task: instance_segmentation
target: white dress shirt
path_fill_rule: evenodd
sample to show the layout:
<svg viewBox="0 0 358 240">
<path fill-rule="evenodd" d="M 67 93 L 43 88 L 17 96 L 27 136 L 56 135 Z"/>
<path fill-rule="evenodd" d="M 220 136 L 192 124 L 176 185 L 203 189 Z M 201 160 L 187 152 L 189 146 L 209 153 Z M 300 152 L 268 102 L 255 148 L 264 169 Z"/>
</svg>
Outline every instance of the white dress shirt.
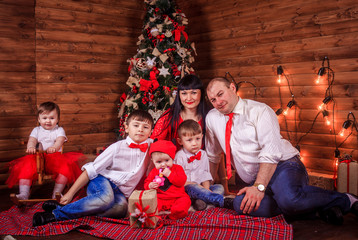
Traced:
<svg viewBox="0 0 358 240">
<path fill-rule="evenodd" d="M 127 138 L 112 144 L 107 148 L 92 162 L 85 164 L 82 168 L 82 170 L 86 169 L 90 180 L 94 179 L 99 174 L 107 178 L 112 182 L 119 187 L 123 194 L 127 197 L 131 194 L 147 170 L 149 163 L 149 158 L 148 150 L 152 139 L 148 139 L 141 143 L 148 143 L 148 148 L 146 152 L 142 152 L 139 148 L 130 148 L 129 145 L 135 142 L 128 136 Z"/>
<path fill-rule="evenodd" d="M 233 111 L 234 112 L 232 130 L 230 141 L 231 153 L 231 161 L 241 179 L 247 183 L 251 184 L 255 181 L 259 168 L 259 163 L 272 163 L 276 164 L 280 161 L 284 161 L 293 157 L 299 154 L 298 150 L 292 146 L 290 142 L 282 138 L 276 114 L 268 105 L 256 101 L 238 98 L 239 100 Z M 206 115 L 206 150 L 209 160 L 214 163 L 219 163 L 220 159 L 220 153 L 225 150 L 225 132 L 226 124 L 229 118 L 221 113 L 217 109 L 213 109 Z"/>
<path fill-rule="evenodd" d="M 60 137 L 65 137 L 65 141 L 67 141 L 67 136 L 66 138 L 65 132 L 63 128 L 56 125 L 53 129 L 49 130 L 47 130 L 40 126 L 34 128 L 31 133 L 29 137 L 33 137 L 38 140 L 37 141 L 41 143 L 44 151 L 48 148 L 54 145 L 57 138 Z M 57 151 L 60 152 L 62 151 L 62 145 L 61 148 Z"/>
<path fill-rule="evenodd" d="M 209 180 L 209 181 L 213 180 L 210 172 L 209 161 L 206 152 L 203 150 L 199 150 L 201 153 L 201 159 L 199 160 L 194 160 L 193 162 L 189 163 L 188 162 L 189 158 L 194 155 L 183 148 L 177 152 L 175 158 L 174 162 L 179 165 L 182 166 L 187 176 L 187 182 L 194 182 L 198 184 L 200 184 L 205 181 Z"/>
</svg>

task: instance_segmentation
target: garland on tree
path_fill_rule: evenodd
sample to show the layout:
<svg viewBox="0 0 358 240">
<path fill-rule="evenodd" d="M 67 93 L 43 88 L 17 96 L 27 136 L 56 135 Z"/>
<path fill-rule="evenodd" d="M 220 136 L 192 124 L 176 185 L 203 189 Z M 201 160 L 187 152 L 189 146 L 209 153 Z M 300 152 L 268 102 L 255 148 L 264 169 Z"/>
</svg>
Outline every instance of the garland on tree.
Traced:
<svg viewBox="0 0 358 240">
<path fill-rule="evenodd" d="M 193 74 L 194 70 L 189 65 L 194 62 L 193 52 L 196 55 L 194 43 L 190 43 L 185 27 L 188 23 L 188 19 L 177 7 L 174 0 L 144 0 L 146 7 L 146 12 L 142 34 L 138 37 L 139 41 L 137 42 L 138 48 L 137 54 L 128 60 L 129 64 L 128 71 L 130 75 L 126 83 L 128 86 L 127 94 L 123 94 L 118 105 L 119 111 L 118 116 L 120 119 L 118 132 L 119 138 L 123 138 L 125 134 L 124 129 L 124 124 L 128 115 L 134 110 L 139 109 L 145 110 L 150 113 L 155 121 L 159 118 L 166 109 L 171 105 L 175 98 L 177 85 L 180 79 L 187 74 Z"/>
</svg>

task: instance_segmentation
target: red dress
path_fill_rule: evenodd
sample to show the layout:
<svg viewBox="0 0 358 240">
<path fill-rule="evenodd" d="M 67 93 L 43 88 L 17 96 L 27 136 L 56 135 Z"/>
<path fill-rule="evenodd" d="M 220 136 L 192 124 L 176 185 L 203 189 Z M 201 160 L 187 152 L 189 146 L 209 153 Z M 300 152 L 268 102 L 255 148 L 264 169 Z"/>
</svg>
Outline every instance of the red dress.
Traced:
<svg viewBox="0 0 358 240">
<path fill-rule="evenodd" d="M 169 110 L 167 110 L 157 121 L 153 130 L 153 132 L 150 138 L 152 139 L 165 140 L 172 141 L 171 136 L 173 130 L 172 130 L 171 126 L 167 127 L 171 119 L 170 118 Z M 178 138 L 177 129 L 174 129 L 174 134 L 173 134 L 177 148 L 178 151 L 182 147 L 178 144 L 176 139 Z M 178 127 L 183 121 L 183 120 L 180 115 L 179 118 Z M 202 119 L 198 121 L 199 125 L 203 128 Z"/>
<path fill-rule="evenodd" d="M 166 178 L 164 186 L 158 188 L 157 191 L 158 207 L 158 211 L 167 210 L 172 211 L 168 218 L 174 219 L 178 219 L 186 217 L 188 215 L 188 211 L 191 205 L 191 200 L 187 193 L 185 192 L 184 185 L 187 179 L 183 168 L 180 165 L 175 164 L 170 168 L 171 172 L 168 178 Z M 149 191 L 149 185 L 153 180 L 159 173 L 159 169 L 153 168 L 146 179 L 144 184 L 144 188 Z"/>
<path fill-rule="evenodd" d="M 45 163 L 44 169 L 46 174 L 51 174 L 55 179 L 59 173 L 63 175 L 68 178 L 68 183 L 73 183 L 79 176 L 82 172 L 78 165 L 78 160 L 86 159 L 82 153 L 75 152 L 71 152 L 63 153 L 57 152 L 50 154 L 44 153 Z M 24 179 L 37 180 L 38 176 L 37 173 L 36 158 L 36 154 L 30 154 L 23 157 L 14 160 L 10 162 L 10 175 L 6 182 L 9 187 L 10 188 L 19 182 L 20 179 Z"/>
</svg>

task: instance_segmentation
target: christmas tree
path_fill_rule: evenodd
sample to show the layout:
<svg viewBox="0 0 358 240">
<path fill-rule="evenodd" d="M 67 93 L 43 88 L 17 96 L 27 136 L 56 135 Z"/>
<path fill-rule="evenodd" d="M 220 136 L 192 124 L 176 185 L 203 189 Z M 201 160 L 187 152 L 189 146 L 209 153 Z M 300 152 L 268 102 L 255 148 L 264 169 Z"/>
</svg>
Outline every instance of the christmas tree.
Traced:
<svg viewBox="0 0 358 240">
<path fill-rule="evenodd" d="M 177 7 L 174 0 L 145 0 L 146 12 L 142 32 L 137 43 L 138 49 L 136 54 L 132 58 L 128 59 L 129 65 L 128 69 L 129 73 L 129 77 L 127 81 L 128 89 L 122 96 L 118 105 L 120 118 L 118 133 L 120 138 L 124 138 L 124 124 L 127 117 L 133 110 L 140 109 L 148 111 L 156 121 L 162 114 L 171 105 L 175 98 L 177 85 L 181 78 L 186 74 L 193 74 L 194 70 L 189 65 L 194 62 L 194 57 L 192 56 L 195 52 L 194 44 L 189 41 L 185 28 L 188 23 L 188 19 L 185 16 Z"/>
</svg>

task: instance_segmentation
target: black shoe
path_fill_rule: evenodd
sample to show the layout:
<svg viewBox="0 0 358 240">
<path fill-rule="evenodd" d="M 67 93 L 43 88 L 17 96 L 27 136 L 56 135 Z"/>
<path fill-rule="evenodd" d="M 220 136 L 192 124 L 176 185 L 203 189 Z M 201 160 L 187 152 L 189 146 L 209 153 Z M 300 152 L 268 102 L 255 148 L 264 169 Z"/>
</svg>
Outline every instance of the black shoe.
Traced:
<svg viewBox="0 0 358 240">
<path fill-rule="evenodd" d="M 62 205 L 58 202 L 54 200 L 49 200 L 45 202 L 44 202 L 42 206 L 42 209 L 47 212 L 52 212 L 55 208 L 56 210 L 57 206 L 64 206 Z"/>
<path fill-rule="evenodd" d="M 358 217 L 358 201 L 356 201 L 352 206 L 350 210 L 350 211 Z"/>
<path fill-rule="evenodd" d="M 342 225 L 344 220 L 342 212 L 340 208 L 336 206 L 320 212 L 319 214 L 322 219 L 326 222 L 335 225 Z"/>
<path fill-rule="evenodd" d="M 44 225 L 49 223 L 52 222 L 56 221 L 55 217 L 52 213 L 48 212 L 38 212 L 34 214 L 33 219 L 33 227 Z"/>
<path fill-rule="evenodd" d="M 194 209 L 197 211 L 201 211 L 206 209 L 207 207 L 207 202 L 206 204 L 203 200 L 199 199 L 195 199 L 193 202 L 193 204 L 192 204 Z"/>
<path fill-rule="evenodd" d="M 234 200 L 235 198 L 226 197 L 225 199 L 224 197 L 224 205 L 223 207 L 225 208 L 234 210 Z"/>
</svg>

